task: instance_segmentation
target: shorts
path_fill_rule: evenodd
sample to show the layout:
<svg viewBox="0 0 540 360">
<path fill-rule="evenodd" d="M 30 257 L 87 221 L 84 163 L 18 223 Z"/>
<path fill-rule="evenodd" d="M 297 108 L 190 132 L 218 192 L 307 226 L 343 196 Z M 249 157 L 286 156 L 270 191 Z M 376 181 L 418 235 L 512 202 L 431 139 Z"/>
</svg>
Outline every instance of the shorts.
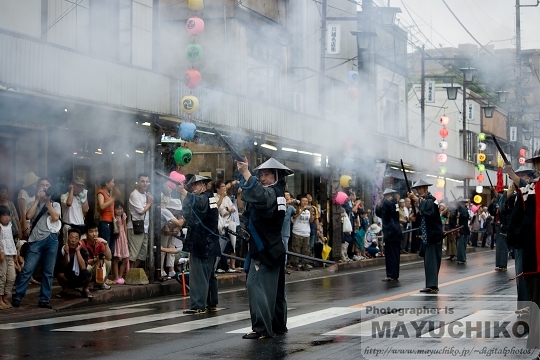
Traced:
<svg viewBox="0 0 540 360">
<path fill-rule="evenodd" d="M 139 260 L 145 261 L 147 256 L 148 237 L 147 233 L 137 235 L 133 233 L 133 229 L 129 227 L 128 232 L 128 243 L 129 251 L 130 257 L 129 255 L 129 260 L 133 262 Z"/>
</svg>

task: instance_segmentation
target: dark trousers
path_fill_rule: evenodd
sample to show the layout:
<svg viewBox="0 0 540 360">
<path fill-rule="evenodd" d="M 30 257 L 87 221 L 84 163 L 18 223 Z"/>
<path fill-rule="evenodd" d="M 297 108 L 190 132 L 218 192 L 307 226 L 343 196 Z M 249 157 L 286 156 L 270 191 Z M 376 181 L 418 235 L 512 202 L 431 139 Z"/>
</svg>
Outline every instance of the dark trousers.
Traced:
<svg viewBox="0 0 540 360">
<path fill-rule="evenodd" d="M 507 268 L 508 259 L 508 255 L 507 240 L 505 235 L 501 234 L 499 226 L 496 226 L 496 234 L 492 240 L 492 247 L 495 240 L 497 238 L 496 259 L 496 267 L 501 268 Z M 517 263 L 516 266 L 517 269 Z"/>
<path fill-rule="evenodd" d="M 408 251 L 409 247 L 409 238 L 410 234 L 409 232 L 407 233 L 402 234 L 402 237 L 400 249 L 402 251 Z M 404 231 L 406 230 L 406 226 L 401 225 L 401 230 Z"/>
<path fill-rule="evenodd" d="M 386 272 L 386 276 L 390 278 L 397 279 L 399 278 L 400 253 L 400 241 L 387 241 L 385 244 L 385 258 Z"/>
<path fill-rule="evenodd" d="M 529 324 L 529 334 L 527 340 L 527 349 L 538 348 L 540 345 L 540 323 L 539 319 L 540 315 L 539 313 L 540 295 L 540 275 L 536 274 L 534 275 L 529 275 L 525 276 L 525 282 L 527 289 L 528 298 L 532 303 L 529 304 L 530 317 Z"/>
<path fill-rule="evenodd" d="M 420 245 L 422 240 L 418 237 L 420 234 L 420 230 L 416 230 L 412 232 L 411 252 L 412 253 L 418 253 L 418 252 L 420 249 Z"/>
<path fill-rule="evenodd" d="M 442 242 L 434 244 L 429 244 L 429 243 L 425 245 L 425 251 L 424 264 L 426 283 L 426 287 L 438 287 L 438 276 L 440 268 L 442 255 Z"/>
<path fill-rule="evenodd" d="M 191 304 L 190 309 L 195 310 L 204 310 L 207 304 L 209 306 L 217 306 L 217 280 L 214 269 L 216 257 L 203 258 L 199 258 L 192 253 L 190 257 L 190 294 Z M 206 303 L 211 297 L 212 303 Z"/>
</svg>

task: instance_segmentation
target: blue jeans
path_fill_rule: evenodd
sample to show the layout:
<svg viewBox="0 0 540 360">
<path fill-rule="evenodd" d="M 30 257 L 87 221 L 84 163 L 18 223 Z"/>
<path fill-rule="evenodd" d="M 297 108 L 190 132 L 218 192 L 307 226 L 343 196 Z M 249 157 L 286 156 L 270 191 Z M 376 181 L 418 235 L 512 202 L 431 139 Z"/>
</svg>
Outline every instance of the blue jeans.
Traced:
<svg viewBox="0 0 540 360">
<path fill-rule="evenodd" d="M 25 257 L 25 263 L 23 268 L 17 279 L 15 286 L 15 292 L 12 296 L 13 300 L 21 301 L 27 290 L 31 277 L 40 261 L 42 265 L 42 275 L 40 294 L 38 298 L 38 302 L 49 302 L 52 292 L 52 286 L 54 273 L 54 269 L 56 261 L 58 248 L 58 234 L 51 234 L 43 240 L 28 243 L 28 250 Z"/>
<path fill-rule="evenodd" d="M 282 241 L 284 245 L 285 249 L 285 251 L 288 251 L 288 244 L 290 236 L 283 236 L 282 234 Z M 288 261 L 287 255 L 286 253 L 285 258 L 285 266 L 287 263 L 287 259 Z"/>
<path fill-rule="evenodd" d="M 98 226 L 98 230 L 99 236 L 100 237 L 107 241 L 108 244 L 111 251 L 112 256 L 114 256 L 115 246 L 116 241 L 113 238 L 113 229 L 114 225 L 112 222 L 100 221 Z"/>
</svg>

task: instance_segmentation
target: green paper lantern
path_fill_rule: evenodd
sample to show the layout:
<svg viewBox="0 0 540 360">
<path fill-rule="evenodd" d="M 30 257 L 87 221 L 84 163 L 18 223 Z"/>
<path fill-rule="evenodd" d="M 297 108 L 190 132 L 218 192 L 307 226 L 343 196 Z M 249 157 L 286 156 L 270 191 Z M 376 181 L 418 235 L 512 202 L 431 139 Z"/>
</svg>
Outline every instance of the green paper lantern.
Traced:
<svg viewBox="0 0 540 360">
<path fill-rule="evenodd" d="M 174 157 L 174 159 L 177 164 L 182 166 L 186 165 L 190 163 L 192 158 L 192 151 L 186 148 L 180 147 L 175 150 Z"/>
<path fill-rule="evenodd" d="M 201 46 L 197 44 L 191 44 L 187 46 L 185 50 L 185 54 L 188 60 L 192 62 L 195 62 L 201 59 L 203 54 L 203 51 Z"/>
<path fill-rule="evenodd" d="M 485 141 L 486 139 L 486 134 L 484 133 L 479 133 L 478 135 L 478 139 L 481 141 Z"/>
<path fill-rule="evenodd" d="M 438 174 L 441 175 L 441 176 L 446 174 L 447 172 L 447 171 L 446 167 L 442 166 L 439 169 Z"/>
<path fill-rule="evenodd" d="M 485 170 L 485 165 L 483 164 L 478 164 L 478 167 L 477 165 L 479 172 L 484 172 Z"/>
</svg>

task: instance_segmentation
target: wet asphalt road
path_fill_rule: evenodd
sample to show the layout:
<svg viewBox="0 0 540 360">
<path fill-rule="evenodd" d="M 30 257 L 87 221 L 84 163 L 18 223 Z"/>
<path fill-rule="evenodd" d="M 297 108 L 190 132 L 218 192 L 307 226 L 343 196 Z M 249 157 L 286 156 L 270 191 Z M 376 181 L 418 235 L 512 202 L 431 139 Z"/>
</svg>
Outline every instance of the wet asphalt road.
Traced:
<svg viewBox="0 0 540 360">
<path fill-rule="evenodd" d="M 426 320 L 422 333 L 445 326 L 439 320 L 442 315 L 447 323 L 463 318 L 483 321 L 489 329 L 487 321 L 510 319 L 511 325 L 518 321 L 513 313 L 516 308 L 515 282 L 508 280 L 514 276 L 513 260 L 509 260 L 508 272 L 494 272 L 494 251 L 486 251 L 468 255 L 468 265 L 443 260 L 439 277 L 440 293 L 436 295 L 424 295 L 417 292 L 424 287 L 424 270 L 421 262 L 405 264 L 401 267 L 400 282 L 383 283 L 384 271 L 381 267 L 331 275 L 322 278 L 306 279 L 288 283 L 289 333 L 273 339 L 257 340 L 245 340 L 240 337 L 250 325 L 245 289 L 229 289 L 220 293 L 220 311 L 216 314 L 194 315 L 184 316 L 180 310 L 188 308 L 189 300 L 177 297 L 162 298 L 131 304 L 118 304 L 57 313 L 49 312 L 47 317 L 34 321 L 18 323 L 0 324 L 0 343 L 2 358 L 69 359 L 339 359 L 379 358 L 448 359 L 462 358 L 473 359 L 533 359 L 533 354 L 519 355 L 486 354 L 493 347 L 510 345 L 520 349 L 524 348 L 526 339 L 515 336 L 499 338 L 484 336 L 468 338 L 415 338 L 411 321 Z M 445 313 L 434 316 L 411 314 L 394 319 L 397 315 L 384 313 L 384 309 L 410 309 L 423 307 L 430 309 L 455 309 L 452 314 Z M 403 355 L 388 351 L 444 348 L 455 346 L 451 353 L 428 356 L 415 354 Z M 391 321 L 388 336 L 384 332 L 373 337 L 375 326 L 384 327 L 383 319 Z M 403 320 L 404 326 L 397 327 L 398 320 Z M 374 351 L 386 351 L 375 356 Z M 398 334 L 393 334 L 397 328 L 402 331 Z"/>
</svg>

